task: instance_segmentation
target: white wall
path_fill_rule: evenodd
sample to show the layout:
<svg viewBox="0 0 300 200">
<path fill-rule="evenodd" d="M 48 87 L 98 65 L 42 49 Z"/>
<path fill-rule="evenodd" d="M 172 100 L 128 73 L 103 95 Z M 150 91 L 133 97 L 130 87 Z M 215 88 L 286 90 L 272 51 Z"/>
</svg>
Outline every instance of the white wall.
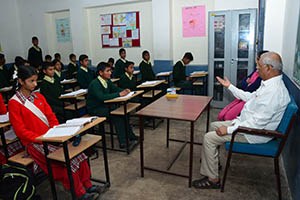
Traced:
<svg viewBox="0 0 300 200">
<path fill-rule="evenodd" d="M 14 62 L 15 55 L 16 56 L 24 56 L 23 53 L 23 45 L 21 42 L 21 38 L 20 23 L 17 2 L 16 0 L 10 0 L 8 1 L 4 0 L 0 0 L 0 23 L 1 27 L 0 34 L 0 43 L 2 48 L 2 52 L 1 53 L 5 54 L 6 60 L 7 63 Z"/>
<path fill-rule="evenodd" d="M 258 8 L 258 1 L 260 0 L 215 0 L 215 10 L 230 10 L 241 9 L 254 8 Z"/>
<path fill-rule="evenodd" d="M 102 48 L 101 36 L 100 27 L 100 15 L 105 14 L 138 11 L 140 19 L 140 29 L 141 47 L 126 48 L 127 55 L 126 59 L 133 61 L 137 65 L 141 62 L 142 58 L 142 51 L 146 49 L 150 52 L 153 52 L 153 45 L 152 22 L 152 10 L 151 1 L 145 1 L 147 2 L 142 2 L 121 4 L 108 6 L 89 8 L 84 12 L 87 16 L 84 23 L 87 25 L 87 29 L 85 29 L 88 33 L 87 39 L 88 49 L 88 54 L 92 61 L 93 61 L 93 65 L 97 65 L 98 62 L 103 61 L 107 61 L 109 57 L 119 58 L 119 48 Z"/>
<path fill-rule="evenodd" d="M 72 41 L 66 42 L 57 42 L 56 31 L 56 19 L 69 18 L 70 18 L 70 14 L 68 10 L 66 11 L 54 12 L 46 13 L 45 15 L 46 33 L 48 48 L 48 52 L 52 57 L 54 60 L 54 54 L 56 53 L 60 53 L 61 55 L 62 61 L 66 66 L 69 62 L 69 53 L 73 53 L 72 34 L 72 30 L 70 30 L 71 40 Z M 70 20 L 70 27 L 72 22 Z M 45 53 L 44 56 L 46 55 Z"/>
</svg>

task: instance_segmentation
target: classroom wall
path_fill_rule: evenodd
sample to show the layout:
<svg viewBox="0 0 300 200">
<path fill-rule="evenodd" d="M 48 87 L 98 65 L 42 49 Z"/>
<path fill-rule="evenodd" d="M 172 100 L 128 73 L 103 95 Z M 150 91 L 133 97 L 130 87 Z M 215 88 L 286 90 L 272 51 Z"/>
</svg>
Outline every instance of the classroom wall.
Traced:
<svg viewBox="0 0 300 200">
<path fill-rule="evenodd" d="M 122 4 L 89 8 L 87 8 L 85 12 L 86 14 L 85 22 L 84 22 L 87 26 L 86 30 L 88 34 L 87 40 L 88 46 L 88 54 L 93 62 L 94 65 L 101 61 L 107 61 L 109 57 L 119 58 L 119 47 L 115 48 L 102 48 L 102 45 L 99 19 L 101 14 L 108 14 L 124 12 L 138 11 L 140 18 L 140 31 L 141 47 L 126 48 L 127 55 L 126 58 L 131 61 L 133 61 L 137 66 L 141 62 L 142 58 L 141 52 L 146 49 L 150 52 L 153 52 L 153 45 L 152 22 L 152 8 L 151 1 L 146 1 L 144 2 L 137 2 Z"/>
<path fill-rule="evenodd" d="M 72 35 L 72 31 L 70 28 L 71 40 L 72 41 L 66 42 L 57 42 L 56 31 L 56 19 L 69 18 L 70 14 L 69 10 L 64 11 L 54 12 L 45 13 L 46 36 L 47 40 L 48 48 L 48 52 L 52 57 L 54 60 L 54 54 L 56 53 L 60 53 L 61 55 L 62 61 L 66 66 L 69 62 L 69 54 L 74 51 L 73 50 Z M 71 22 L 70 20 L 70 24 L 71 26 Z M 46 55 L 45 53 L 44 56 Z"/>
</svg>

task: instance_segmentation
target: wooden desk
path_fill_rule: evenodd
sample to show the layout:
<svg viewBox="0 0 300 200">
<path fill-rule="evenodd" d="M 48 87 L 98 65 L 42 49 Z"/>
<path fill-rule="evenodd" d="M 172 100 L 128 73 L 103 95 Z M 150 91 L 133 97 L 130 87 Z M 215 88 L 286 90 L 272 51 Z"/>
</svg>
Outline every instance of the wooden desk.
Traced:
<svg viewBox="0 0 300 200">
<path fill-rule="evenodd" d="M 201 96 L 185 95 L 178 95 L 178 99 L 174 100 L 169 100 L 164 96 L 159 99 L 153 103 L 147 106 L 135 114 L 139 116 L 140 132 L 140 150 L 141 172 L 141 177 L 144 177 L 144 169 L 150 170 L 162 173 L 188 178 L 188 186 L 191 187 L 192 180 L 193 158 L 194 132 L 194 124 L 203 112 L 207 109 L 207 120 L 206 129 L 208 132 L 209 122 L 209 114 L 210 102 L 212 101 L 212 97 Z M 143 145 L 144 137 L 144 117 L 152 117 L 167 118 L 167 149 L 170 141 L 182 142 L 181 140 L 171 139 L 169 137 L 169 133 L 170 119 L 178 120 L 187 121 L 191 123 L 190 134 L 190 142 L 185 142 L 179 153 L 171 163 L 168 168 L 168 171 L 172 166 L 172 165 L 176 160 L 186 144 L 186 143 L 190 143 L 189 169 L 189 175 L 179 174 L 171 172 L 144 166 L 144 149 Z"/>
<path fill-rule="evenodd" d="M 64 116 L 66 119 L 66 115 L 65 111 L 68 110 L 73 111 L 77 113 L 77 117 L 79 117 L 79 109 L 80 109 L 86 106 L 86 102 L 85 100 L 81 101 L 77 101 L 81 98 L 79 97 L 83 97 L 89 93 L 87 92 L 82 92 L 82 93 L 70 96 L 60 96 L 59 99 L 61 99 L 63 102 L 64 105 L 66 103 L 64 102 L 68 100 L 72 102 L 71 103 L 70 105 L 64 106 Z"/>
<path fill-rule="evenodd" d="M 107 119 L 104 117 L 100 117 L 91 122 L 86 125 L 75 134 L 71 136 L 55 137 L 49 138 L 45 138 L 41 136 L 35 139 L 43 142 L 44 151 L 47 164 L 48 172 L 50 180 L 53 198 L 53 199 L 57 199 L 55 184 L 51 167 L 50 163 L 53 161 L 65 164 L 67 169 L 68 176 L 69 178 L 72 197 L 73 200 L 77 199 L 76 197 L 71 167 L 70 160 L 101 140 L 102 140 L 102 144 L 103 154 L 105 169 L 106 180 L 105 181 L 94 179 L 92 180 L 97 182 L 104 183 L 106 188 L 110 186 L 109 172 L 107 156 L 106 149 L 106 142 L 104 130 L 104 126 L 101 126 L 102 132 L 102 136 L 96 135 L 92 135 L 88 134 L 84 136 L 85 132 L 89 129 L 97 125 L 99 125 Z M 48 143 L 55 143 L 53 144 L 62 143 L 63 147 L 50 154 L 48 150 Z M 82 137 L 81 141 L 79 145 L 75 147 L 70 143 L 68 141 L 78 135 L 81 135 Z"/>
<path fill-rule="evenodd" d="M 114 83 L 118 82 L 120 79 L 121 78 L 111 78 L 110 80 Z"/>
<path fill-rule="evenodd" d="M 3 148 L 6 160 L 7 162 L 9 157 L 9 156 L 7 148 L 7 145 L 13 142 L 18 141 L 16 140 L 11 140 L 13 141 L 7 140 L 5 139 L 4 130 L 2 129 L 11 125 L 10 122 L 5 122 L 7 123 L 0 123 L 0 128 L 1 142 L 0 146 Z"/>
<path fill-rule="evenodd" d="M 110 115 L 114 115 L 123 116 L 124 118 L 126 138 L 126 151 L 129 156 L 131 150 L 135 147 L 133 145 L 132 149 L 129 146 L 129 129 L 128 125 L 129 121 L 129 113 L 139 107 L 141 105 L 138 103 L 129 103 L 129 100 L 137 96 L 142 94 L 145 91 L 141 90 L 138 90 L 140 91 L 135 91 L 135 92 L 132 96 L 125 98 L 120 98 L 108 100 L 104 101 L 104 103 L 118 103 L 122 104 L 123 108 L 123 110 L 121 106 L 113 111 L 110 112 Z M 114 143 L 112 131 L 112 124 L 110 121 L 111 133 L 111 150 L 118 150 L 114 148 Z"/>
<path fill-rule="evenodd" d="M 72 79 L 68 79 L 64 81 L 59 82 L 62 84 L 60 85 L 63 85 L 65 92 L 67 88 L 65 87 L 68 85 L 70 85 L 72 89 L 72 91 L 75 91 L 75 88 L 77 84 L 77 80 L 74 78 Z"/>
<path fill-rule="evenodd" d="M 167 72 L 161 72 L 157 74 L 156 75 L 157 78 L 166 78 L 167 80 L 168 88 L 170 85 L 170 76 L 171 76 L 173 72 L 171 71 Z"/>
<path fill-rule="evenodd" d="M 208 72 L 201 72 L 203 73 L 198 72 L 200 73 L 195 73 L 190 76 L 193 80 L 193 83 L 192 94 L 194 94 L 194 90 L 196 90 L 196 87 L 204 87 L 204 95 L 207 95 L 207 86 L 208 80 L 207 82 Z"/>
</svg>

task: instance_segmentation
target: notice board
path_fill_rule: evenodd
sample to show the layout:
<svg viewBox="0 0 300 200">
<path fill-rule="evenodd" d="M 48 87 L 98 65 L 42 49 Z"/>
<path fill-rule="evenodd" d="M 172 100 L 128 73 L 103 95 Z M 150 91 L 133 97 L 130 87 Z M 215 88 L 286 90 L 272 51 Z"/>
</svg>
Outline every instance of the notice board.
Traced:
<svg viewBox="0 0 300 200">
<path fill-rule="evenodd" d="M 100 15 L 100 23 L 101 31 L 100 29 L 101 36 L 102 48 L 124 47 L 128 48 L 129 47 L 140 47 L 140 23 L 139 12 L 125 12 L 123 13 L 116 13 L 110 14 Z"/>
</svg>

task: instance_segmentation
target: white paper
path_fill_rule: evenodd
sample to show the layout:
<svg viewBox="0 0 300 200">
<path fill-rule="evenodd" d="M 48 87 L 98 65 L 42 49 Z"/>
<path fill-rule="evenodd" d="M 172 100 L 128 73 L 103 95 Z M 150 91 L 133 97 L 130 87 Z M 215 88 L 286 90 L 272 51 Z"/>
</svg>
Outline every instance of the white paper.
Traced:
<svg viewBox="0 0 300 200">
<path fill-rule="evenodd" d="M 111 18 L 111 14 L 106 14 L 108 15 L 100 15 L 100 24 L 103 25 L 111 25 L 112 21 Z"/>
<path fill-rule="evenodd" d="M 134 29 L 136 30 L 132 30 L 132 37 L 130 38 L 135 39 L 139 39 L 139 29 Z"/>
<path fill-rule="evenodd" d="M 152 85 L 157 83 L 161 81 L 157 80 L 155 81 L 147 81 L 142 83 L 141 85 Z"/>
<path fill-rule="evenodd" d="M 111 46 L 119 46 L 119 38 L 111 38 L 109 39 L 110 45 Z"/>
<path fill-rule="evenodd" d="M 126 95 L 126 96 L 114 98 L 115 99 L 125 99 L 131 97 L 135 92 L 134 91 L 129 93 Z"/>
<path fill-rule="evenodd" d="M 0 92 L 7 91 L 11 90 L 13 87 L 11 86 L 9 87 L 5 87 L 0 89 Z"/>
<path fill-rule="evenodd" d="M 103 45 L 110 45 L 109 35 L 103 35 Z"/>
<path fill-rule="evenodd" d="M 66 125 L 77 125 L 82 126 L 86 124 L 87 123 L 91 122 L 97 118 L 96 116 L 92 116 L 94 117 L 82 118 L 77 118 L 69 120 L 66 121 Z"/>
<path fill-rule="evenodd" d="M 76 91 L 75 91 L 65 94 L 60 95 L 63 97 L 66 96 L 73 96 L 78 95 L 84 93 L 88 91 L 87 89 L 80 89 Z"/>
<path fill-rule="evenodd" d="M 202 74 L 206 72 L 204 71 L 195 71 L 190 74 Z"/>
<path fill-rule="evenodd" d="M 67 83 L 71 83 L 69 82 L 75 81 L 74 77 L 73 79 L 65 79 L 60 82 L 62 84 Z"/>
<path fill-rule="evenodd" d="M 172 71 L 168 71 L 166 72 L 161 72 L 156 74 L 156 76 L 169 75 L 173 72 Z"/>
<path fill-rule="evenodd" d="M 1 115 L 0 116 L 0 123 L 2 123 L 9 122 L 9 118 L 8 113 L 7 114 Z"/>
<path fill-rule="evenodd" d="M 9 130 L 4 133 L 6 141 L 7 140 L 13 140 L 17 138 L 17 137 L 13 128 L 12 126 L 10 129 L 11 130 Z"/>
<path fill-rule="evenodd" d="M 53 137 L 70 136 L 76 134 L 81 128 L 81 126 L 60 126 L 56 127 L 49 129 L 45 135 L 43 137 L 47 138 L 49 137 Z"/>
<path fill-rule="evenodd" d="M 135 75 L 141 73 L 139 72 L 141 71 L 137 70 L 132 73 Z"/>
<path fill-rule="evenodd" d="M 110 26 L 101 26 L 101 34 L 110 34 L 111 33 L 111 29 Z"/>
</svg>

